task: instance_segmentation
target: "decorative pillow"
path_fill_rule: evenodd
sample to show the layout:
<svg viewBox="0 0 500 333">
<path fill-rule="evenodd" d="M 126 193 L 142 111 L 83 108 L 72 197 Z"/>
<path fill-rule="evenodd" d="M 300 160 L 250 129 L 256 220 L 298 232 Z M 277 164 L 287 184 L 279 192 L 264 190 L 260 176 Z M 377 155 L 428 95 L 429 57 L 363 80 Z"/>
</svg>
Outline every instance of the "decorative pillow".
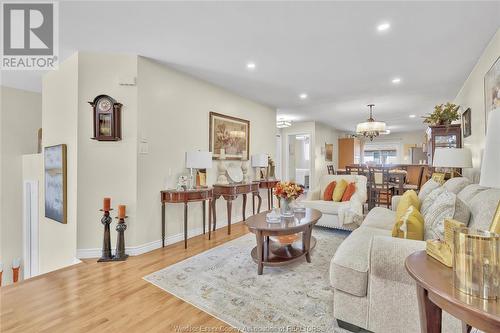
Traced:
<svg viewBox="0 0 500 333">
<path fill-rule="evenodd" d="M 336 185 L 334 190 L 333 193 L 332 198 L 334 202 L 340 202 L 345 191 L 348 185 L 347 181 L 343 179 L 341 179 Z"/>
<path fill-rule="evenodd" d="M 444 173 L 440 173 L 434 172 L 430 178 L 437 182 L 441 185 L 443 185 L 445 181 L 445 178 L 446 174 Z"/>
<path fill-rule="evenodd" d="M 334 190 L 336 185 L 336 181 L 333 181 L 329 183 L 325 189 L 323 195 L 323 200 L 326 201 L 332 201 L 332 198 Z"/>
<path fill-rule="evenodd" d="M 500 200 L 500 189 L 489 188 L 481 192 L 471 199 L 469 203 L 471 210 L 471 217 L 469 227 L 482 230 L 489 230 L 491 226 L 494 217 Z"/>
<path fill-rule="evenodd" d="M 489 189 L 478 184 L 472 184 L 467 186 L 458 193 L 457 196 L 463 201 L 467 204 L 469 204 L 474 197 L 483 191 Z"/>
<path fill-rule="evenodd" d="M 440 195 L 446 191 L 447 190 L 443 187 L 439 187 L 435 189 L 429 194 L 428 194 L 422 203 L 420 209 L 420 213 L 425 216 L 429 209 L 438 197 Z"/>
<path fill-rule="evenodd" d="M 393 237 L 409 239 L 416 240 L 424 240 L 424 219 L 416 207 L 410 206 L 402 217 L 394 226 L 392 232 Z"/>
<path fill-rule="evenodd" d="M 457 194 L 461 191 L 467 186 L 471 184 L 471 182 L 468 178 L 462 177 L 453 177 L 455 178 L 451 178 L 444 183 L 443 187 L 448 191 Z"/>
<path fill-rule="evenodd" d="M 347 201 L 351 201 L 350 200 L 352 196 L 356 191 L 356 185 L 354 182 L 350 182 L 343 194 L 341 201 L 343 202 Z"/>
<path fill-rule="evenodd" d="M 467 225 L 470 217 L 470 211 L 467 205 L 461 200 L 455 194 L 445 190 L 444 192 L 439 195 L 423 217 L 425 222 L 424 235 L 425 240 L 432 239 L 444 239 L 444 219 L 454 219 Z"/>
<path fill-rule="evenodd" d="M 422 186 L 419 192 L 418 196 L 421 202 L 423 202 L 426 196 L 432 192 L 435 189 L 441 186 L 442 185 L 432 179 L 431 179 L 428 181 L 423 185 Z"/>
<path fill-rule="evenodd" d="M 406 213 L 410 206 L 413 206 L 418 210 L 420 206 L 420 201 L 415 191 L 411 190 L 407 190 L 402 196 L 397 206 L 396 213 L 396 222 L 398 222 Z"/>
</svg>

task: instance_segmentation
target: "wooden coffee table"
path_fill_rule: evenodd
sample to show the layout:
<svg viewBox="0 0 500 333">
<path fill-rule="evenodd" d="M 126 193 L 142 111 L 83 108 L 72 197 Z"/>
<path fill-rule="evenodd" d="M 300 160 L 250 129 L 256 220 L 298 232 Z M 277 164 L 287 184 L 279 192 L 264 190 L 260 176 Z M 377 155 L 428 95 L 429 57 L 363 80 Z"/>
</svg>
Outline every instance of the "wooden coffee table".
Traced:
<svg viewBox="0 0 500 333">
<path fill-rule="evenodd" d="M 248 218 L 245 223 L 248 227 L 250 231 L 256 235 L 257 245 L 251 252 L 251 256 L 258 266 L 258 275 L 262 275 L 264 266 L 280 266 L 292 263 L 305 257 L 307 262 L 311 263 L 310 252 L 314 247 L 316 243 L 315 238 L 311 236 L 312 228 L 322 216 L 321 212 L 315 209 L 306 208 L 304 212 L 298 212 L 292 217 L 286 218 L 282 218 L 280 223 L 267 223 L 266 218 L 267 212 L 259 213 Z M 284 244 L 269 238 L 275 236 L 281 236 L 297 234 L 302 232 L 302 238 L 291 244 Z"/>
<path fill-rule="evenodd" d="M 407 270 L 410 276 L 416 281 L 417 287 L 417 295 L 419 307 L 421 327 L 421 332 L 432 333 L 437 333 L 441 332 L 442 317 L 442 310 L 444 310 L 463 322 L 463 332 L 470 332 L 471 326 L 488 333 L 500 332 L 500 300 L 485 300 L 468 295 L 454 288 L 453 283 L 453 270 L 445 266 L 433 258 L 427 255 L 425 251 L 420 251 L 414 253 L 407 257 L 405 264 Z"/>
</svg>

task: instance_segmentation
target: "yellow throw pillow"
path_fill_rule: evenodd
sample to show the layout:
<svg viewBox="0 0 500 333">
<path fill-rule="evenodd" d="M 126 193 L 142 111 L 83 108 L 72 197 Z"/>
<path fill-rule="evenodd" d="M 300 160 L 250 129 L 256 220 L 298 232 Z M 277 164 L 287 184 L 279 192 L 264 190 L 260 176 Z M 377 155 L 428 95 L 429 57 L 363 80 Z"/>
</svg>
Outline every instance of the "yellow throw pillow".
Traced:
<svg viewBox="0 0 500 333">
<path fill-rule="evenodd" d="M 348 183 L 346 180 L 342 179 L 336 184 L 332 197 L 332 198 L 334 202 L 340 202 L 345 191 L 348 185 Z"/>
<path fill-rule="evenodd" d="M 392 235 L 393 237 L 409 239 L 416 240 L 424 240 L 424 220 L 422 216 L 418 210 L 414 206 L 410 206 L 407 211 L 399 221 L 393 226 Z"/>
<path fill-rule="evenodd" d="M 396 213 L 396 222 L 398 222 L 407 211 L 410 206 L 414 206 L 418 211 L 420 208 L 420 201 L 418 197 L 418 196 L 414 190 L 407 190 L 402 196 L 397 206 Z"/>
</svg>

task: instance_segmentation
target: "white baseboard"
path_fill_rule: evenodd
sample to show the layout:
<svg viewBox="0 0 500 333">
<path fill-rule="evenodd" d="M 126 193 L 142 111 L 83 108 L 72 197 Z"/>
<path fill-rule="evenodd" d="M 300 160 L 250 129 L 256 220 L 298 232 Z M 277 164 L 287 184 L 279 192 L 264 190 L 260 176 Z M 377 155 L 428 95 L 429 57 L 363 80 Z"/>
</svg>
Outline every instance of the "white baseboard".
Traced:
<svg viewBox="0 0 500 333">
<path fill-rule="evenodd" d="M 128 255 L 132 256 L 136 256 L 158 249 L 162 247 L 162 243 L 161 239 L 139 245 L 135 246 L 126 247 L 125 251 Z M 88 249 L 77 249 L 77 259 L 74 260 L 82 259 L 97 258 L 101 256 L 102 252 L 102 248 L 92 248 Z M 166 237 L 165 244 L 168 245 L 183 241 L 184 239 L 184 234 L 182 233 L 177 234 Z M 196 236 L 201 235 L 203 231 L 201 227 L 188 230 L 188 238 Z M 221 221 L 217 223 L 217 229 L 227 226 L 227 221 Z M 241 215 L 237 216 L 234 216 L 232 220 L 235 221 L 242 221 L 242 216 Z M 115 248 L 112 248 L 112 254 L 115 255 Z"/>
</svg>

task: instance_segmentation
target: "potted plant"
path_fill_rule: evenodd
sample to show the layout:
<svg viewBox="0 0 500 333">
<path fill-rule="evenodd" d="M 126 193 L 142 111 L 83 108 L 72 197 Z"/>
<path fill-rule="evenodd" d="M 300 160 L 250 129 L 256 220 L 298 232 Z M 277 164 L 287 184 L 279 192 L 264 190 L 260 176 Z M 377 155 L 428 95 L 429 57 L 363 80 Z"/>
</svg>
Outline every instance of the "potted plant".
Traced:
<svg viewBox="0 0 500 333">
<path fill-rule="evenodd" d="M 424 123 L 428 124 L 431 126 L 442 125 L 449 126 L 454 121 L 458 120 L 460 117 L 459 111 L 460 106 L 449 102 L 445 104 L 440 104 L 435 106 L 433 112 L 424 117 Z"/>
</svg>

